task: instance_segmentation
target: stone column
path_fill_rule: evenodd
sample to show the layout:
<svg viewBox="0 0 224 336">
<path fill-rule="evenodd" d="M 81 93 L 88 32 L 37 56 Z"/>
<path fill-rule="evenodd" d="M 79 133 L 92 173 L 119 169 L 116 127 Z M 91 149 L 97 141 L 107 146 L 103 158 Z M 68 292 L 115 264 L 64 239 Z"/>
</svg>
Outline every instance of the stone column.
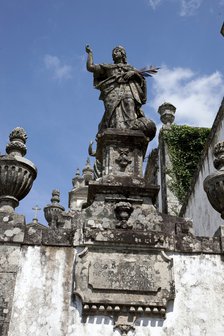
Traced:
<svg viewBox="0 0 224 336">
<path fill-rule="evenodd" d="M 168 172 L 172 170 L 172 164 L 170 159 L 169 152 L 168 148 L 163 136 L 164 132 L 169 132 L 173 123 L 175 119 L 175 115 L 176 107 L 169 103 L 164 103 L 159 107 L 158 112 L 160 114 L 160 118 L 163 124 L 162 128 L 159 135 L 159 162 L 158 183 L 161 187 L 159 195 L 159 210 L 163 212 L 163 213 L 167 213 L 173 215 L 178 215 L 180 208 L 180 204 L 177 198 L 174 194 L 169 186 L 172 179 Z"/>
</svg>

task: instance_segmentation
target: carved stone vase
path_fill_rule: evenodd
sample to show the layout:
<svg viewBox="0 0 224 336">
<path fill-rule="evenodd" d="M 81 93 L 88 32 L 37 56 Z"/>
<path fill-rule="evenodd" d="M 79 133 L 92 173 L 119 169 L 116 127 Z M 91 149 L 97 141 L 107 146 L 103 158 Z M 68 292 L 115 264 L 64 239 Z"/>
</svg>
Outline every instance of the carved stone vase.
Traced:
<svg viewBox="0 0 224 336">
<path fill-rule="evenodd" d="M 214 161 L 214 166 L 218 171 L 208 176 L 204 181 L 204 190 L 206 191 L 208 199 L 214 209 L 221 214 L 222 219 L 224 219 L 224 142 L 220 142 L 218 143 L 217 143 L 214 149 L 215 160 Z"/>
<path fill-rule="evenodd" d="M 33 163 L 27 159 L 23 157 L 26 153 L 26 145 L 25 145 L 27 137 L 25 130 L 23 128 L 17 127 L 11 133 L 9 137 L 10 142 L 6 147 L 6 151 L 8 155 L 1 155 L 0 158 L 0 211 L 13 212 L 15 208 L 19 205 L 19 201 L 21 200 L 28 194 L 37 175 L 37 170 Z"/>
</svg>

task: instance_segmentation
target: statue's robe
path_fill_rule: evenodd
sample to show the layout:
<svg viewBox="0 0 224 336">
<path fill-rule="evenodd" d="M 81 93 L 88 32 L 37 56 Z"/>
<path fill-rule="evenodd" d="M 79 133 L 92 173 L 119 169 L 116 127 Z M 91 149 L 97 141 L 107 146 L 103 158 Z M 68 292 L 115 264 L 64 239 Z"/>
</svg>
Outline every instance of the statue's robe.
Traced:
<svg viewBox="0 0 224 336">
<path fill-rule="evenodd" d="M 146 101 L 146 83 L 144 77 L 133 67 L 127 64 L 100 64 L 95 66 L 94 75 L 94 86 L 101 91 L 99 99 L 103 100 L 105 108 L 105 112 L 101 122 L 99 125 L 99 132 L 106 128 L 130 129 L 136 120 L 141 117 L 144 117 L 144 113 L 140 108 Z M 123 75 L 130 71 L 134 71 L 136 74 L 127 80 L 124 80 Z"/>
</svg>

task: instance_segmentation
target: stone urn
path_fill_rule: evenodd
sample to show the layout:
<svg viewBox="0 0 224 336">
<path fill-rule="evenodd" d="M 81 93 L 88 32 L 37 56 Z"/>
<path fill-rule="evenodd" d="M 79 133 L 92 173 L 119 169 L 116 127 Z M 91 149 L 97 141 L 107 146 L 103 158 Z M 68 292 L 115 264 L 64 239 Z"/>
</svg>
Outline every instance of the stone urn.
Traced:
<svg viewBox="0 0 224 336">
<path fill-rule="evenodd" d="M 26 145 L 25 145 L 27 137 L 25 130 L 22 128 L 18 127 L 13 130 L 9 136 L 9 142 L 6 147 L 6 151 L 7 155 L 1 155 L 0 158 L 0 211 L 14 212 L 15 207 L 19 206 L 19 201 L 21 200 L 28 194 L 37 175 L 37 170 L 33 163 L 27 159 L 23 157 L 26 153 Z"/>
<path fill-rule="evenodd" d="M 53 190 L 52 193 L 51 204 L 47 205 L 44 209 L 44 212 L 45 218 L 51 228 L 56 228 L 58 225 L 58 221 L 59 223 L 61 213 L 66 209 L 58 203 L 60 203 L 60 191 L 58 190 Z"/>
<path fill-rule="evenodd" d="M 204 181 L 204 189 L 207 194 L 208 199 L 214 209 L 221 214 L 222 219 L 224 219 L 224 142 L 221 142 L 217 143 L 214 149 L 214 154 L 215 158 L 214 162 L 214 166 L 218 171 L 208 176 Z"/>
</svg>

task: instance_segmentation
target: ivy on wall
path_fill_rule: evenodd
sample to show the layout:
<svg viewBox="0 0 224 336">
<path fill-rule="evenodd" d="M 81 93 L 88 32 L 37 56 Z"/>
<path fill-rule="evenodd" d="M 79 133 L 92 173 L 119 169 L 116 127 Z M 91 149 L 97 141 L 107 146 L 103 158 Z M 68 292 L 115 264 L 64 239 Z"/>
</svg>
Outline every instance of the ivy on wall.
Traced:
<svg viewBox="0 0 224 336">
<path fill-rule="evenodd" d="M 204 147 L 205 142 L 210 132 L 210 128 L 204 128 L 192 127 L 184 125 L 177 125 L 173 124 L 170 129 L 164 130 L 163 135 L 165 142 L 168 146 L 168 150 L 172 166 L 168 173 L 172 177 L 172 181 L 170 185 L 170 188 L 182 204 L 190 187 L 191 181 L 197 167 L 201 155 Z"/>
</svg>

